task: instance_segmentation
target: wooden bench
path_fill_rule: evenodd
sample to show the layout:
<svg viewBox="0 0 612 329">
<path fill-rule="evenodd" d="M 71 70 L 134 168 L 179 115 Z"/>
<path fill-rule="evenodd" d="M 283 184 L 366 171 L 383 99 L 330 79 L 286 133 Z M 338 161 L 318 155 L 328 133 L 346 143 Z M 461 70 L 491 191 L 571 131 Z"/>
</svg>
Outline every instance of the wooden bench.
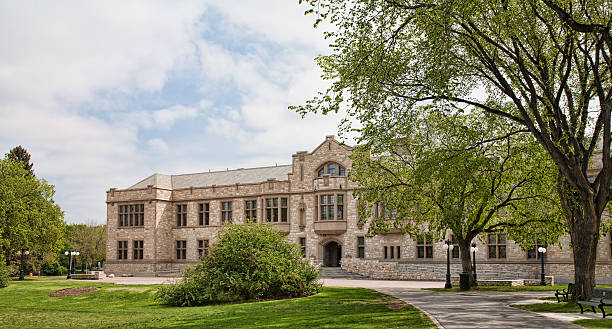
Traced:
<svg viewBox="0 0 612 329">
<path fill-rule="evenodd" d="M 559 304 L 562 301 L 567 302 L 569 301 L 569 297 L 574 294 L 574 284 L 569 282 L 567 290 L 563 289 L 561 290 L 563 291 L 556 290 L 555 295 Z"/>
<path fill-rule="evenodd" d="M 595 307 L 597 306 L 602 312 L 604 318 L 606 317 L 606 313 L 604 309 L 605 306 L 612 306 L 612 288 L 594 287 L 593 292 L 591 299 L 587 300 L 583 299 L 580 295 L 577 302 L 581 310 L 581 315 L 584 311 L 583 305 L 590 306 L 591 310 L 596 313 Z"/>
</svg>

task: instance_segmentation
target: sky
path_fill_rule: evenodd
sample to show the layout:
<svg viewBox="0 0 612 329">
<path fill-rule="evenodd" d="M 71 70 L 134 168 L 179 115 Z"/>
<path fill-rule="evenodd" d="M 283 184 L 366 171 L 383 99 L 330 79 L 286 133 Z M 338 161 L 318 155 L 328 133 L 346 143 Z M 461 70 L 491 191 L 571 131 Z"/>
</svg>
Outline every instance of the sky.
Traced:
<svg viewBox="0 0 612 329">
<path fill-rule="evenodd" d="M 113 187 L 126 188 L 155 173 L 177 174 L 291 163 L 291 155 L 298 151 L 311 151 L 323 141 L 326 135 L 336 135 L 342 114 L 300 116 L 287 106 L 303 104 L 328 85 L 314 61 L 315 56 L 331 52 L 321 30 L 313 28 L 314 17 L 302 15 L 306 8 L 298 4 L 298 0 L 112 1 L 0 1 L 0 150 L 3 155 L 19 144 L 31 153 L 36 176 L 45 179 L 56 188 L 55 200 L 64 211 L 67 223 L 106 223 L 106 191 Z"/>
</svg>

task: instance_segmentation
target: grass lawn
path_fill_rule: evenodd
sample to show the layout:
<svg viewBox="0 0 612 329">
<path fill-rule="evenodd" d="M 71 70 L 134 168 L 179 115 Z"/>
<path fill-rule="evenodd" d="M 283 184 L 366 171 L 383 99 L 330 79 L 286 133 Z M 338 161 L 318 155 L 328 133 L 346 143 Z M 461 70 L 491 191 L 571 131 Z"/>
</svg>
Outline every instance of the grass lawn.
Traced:
<svg viewBox="0 0 612 329">
<path fill-rule="evenodd" d="M 67 280 L 66 275 L 62 275 L 62 276 L 25 276 L 23 281 L 50 281 Z M 11 280 L 14 281 L 19 281 L 19 277 L 12 277 Z"/>
<path fill-rule="evenodd" d="M 436 328 L 427 316 L 410 306 L 403 304 L 398 300 L 371 290 L 356 288 L 336 288 L 324 287 L 320 293 L 311 297 L 252 303 L 181 308 L 158 305 L 153 300 L 157 285 L 119 285 L 90 282 L 13 282 L 6 288 L 0 289 L 0 328 L 33 328 L 100 327 L 108 328 L 125 327 L 150 328 L 244 328 L 263 327 L 286 328 Z M 65 288 L 98 286 L 100 290 L 86 294 L 68 297 L 47 297 L 51 293 Z"/>
</svg>

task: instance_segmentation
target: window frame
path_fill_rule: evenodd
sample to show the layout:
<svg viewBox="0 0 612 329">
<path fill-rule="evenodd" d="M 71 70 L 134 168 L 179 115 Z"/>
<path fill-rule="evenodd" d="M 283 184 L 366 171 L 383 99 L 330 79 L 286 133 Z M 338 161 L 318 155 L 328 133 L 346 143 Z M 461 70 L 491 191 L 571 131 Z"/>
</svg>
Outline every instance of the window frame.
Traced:
<svg viewBox="0 0 612 329">
<path fill-rule="evenodd" d="M 227 223 L 231 224 L 233 221 L 233 217 L 232 219 L 233 213 L 233 201 L 221 201 L 220 213 L 221 215 L 221 224 L 225 224 Z"/>
<path fill-rule="evenodd" d="M 117 257 L 118 260 L 127 260 L 128 258 L 128 240 L 118 240 Z"/>
<path fill-rule="evenodd" d="M 176 260 L 186 260 L 187 248 L 187 240 L 175 240 L 176 252 Z"/>
<path fill-rule="evenodd" d="M 507 238 L 506 234 L 502 233 L 496 233 L 492 234 L 487 234 L 487 259 L 507 259 Z M 500 243 L 499 236 L 503 236 L 504 243 Z M 495 239 L 494 243 L 491 243 L 491 237 L 495 235 Z M 494 255 L 496 256 L 492 256 L 491 250 L 495 250 Z M 502 254 L 501 250 L 503 250 L 503 258 Z"/>
<path fill-rule="evenodd" d="M 357 239 L 357 258 L 364 259 L 365 257 L 365 237 L 363 236 L 358 236 Z"/>
<path fill-rule="evenodd" d="M 198 252 L 199 258 L 201 258 L 208 255 L 209 251 L 210 244 L 209 239 L 198 239 Z"/>
<path fill-rule="evenodd" d="M 144 259 L 144 240 L 133 240 L 132 246 L 133 245 L 132 251 L 133 249 L 132 255 L 133 255 L 132 259 L 136 260 L 140 260 Z"/>
<path fill-rule="evenodd" d="M 122 228 L 133 227 L 144 227 L 144 203 L 134 203 L 132 204 L 120 204 L 117 209 L 118 213 L 118 227 Z"/>
<path fill-rule="evenodd" d="M 289 223 L 289 198 L 281 196 L 279 197 L 264 198 L 264 218 L 267 223 Z M 282 204 L 284 200 L 284 205 Z"/>
<path fill-rule="evenodd" d="M 175 212 L 176 216 L 176 226 L 179 227 L 186 227 L 187 225 L 187 212 L 188 214 L 187 204 L 176 204 Z"/>
<path fill-rule="evenodd" d="M 299 241 L 300 249 L 302 256 L 302 258 L 306 258 L 306 237 L 299 237 Z"/>
<path fill-rule="evenodd" d="M 317 195 L 318 206 L 318 210 L 317 221 L 345 221 L 345 205 L 346 195 L 343 193 L 332 192 L 334 193 L 322 193 Z M 333 202 L 329 204 L 329 197 L 333 197 Z M 330 220 L 328 214 L 333 213 L 333 218 Z M 339 217 L 338 214 L 342 214 Z"/>
<path fill-rule="evenodd" d="M 417 237 L 416 245 L 417 259 L 434 259 L 433 239 L 432 237 L 425 235 L 421 235 Z"/>
<path fill-rule="evenodd" d="M 346 177 L 346 168 L 342 165 L 339 163 L 335 161 L 329 161 L 318 167 L 316 171 L 317 175 L 316 177 L 319 178 L 324 177 L 322 176 L 328 175 L 332 177 Z"/>
<path fill-rule="evenodd" d="M 244 201 L 245 207 L 245 222 L 249 222 L 254 223 L 257 221 L 257 206 L 258 200 L 256 199 L 248 199 Z"/>
<path fill-rule="evenodd" d="M 199 226 L 209 226 L 210 224 L 210 203 L 206 202 L 208 203 L 199 203 L 198 206 L 198 222 Z"/>
<path fill-rule="evenodd" d="M 536 260 L 536 261 L 540 260 L 541 253 L 539 252 L 538 251 L 539 247 L 549 248 L 547 247 L 549 246 L 545 243 L 540 243 L 538 240 L 537 236 L 532 237 L 532 247 L 527 250 L 526 256 L 528 260 Z M 530 254 L 533 253 L 533 256 Z"/>
</svg>

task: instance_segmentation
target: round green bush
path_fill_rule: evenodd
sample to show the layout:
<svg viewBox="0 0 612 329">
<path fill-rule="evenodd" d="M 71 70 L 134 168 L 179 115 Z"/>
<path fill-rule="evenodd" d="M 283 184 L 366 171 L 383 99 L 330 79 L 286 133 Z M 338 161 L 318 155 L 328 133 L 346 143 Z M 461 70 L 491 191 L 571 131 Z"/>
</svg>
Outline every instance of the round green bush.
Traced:
<svg viewBox="0 0 612 329">
<path fill-rule="evenodd" d="M 192 306 L 236 301 L 308 296 L 318 292 L 320 286 L 317 282 L 319 271 L 303 259 L 296 244 L 291 243 L 274 228 L 264 224 L 242 224 L 227 226 L 219 235 L 219 240 L 211 246 L 210 253 L 200 263 L 185 270 L 179 283 L 162 286 L 156 294 L 156 299 L 163 304 L 179 306 Z"/>
<path fill-rule="evenodd" d="M 42 268 L 41 270 L 43 275 L 51 276 L 55 276 L 66 275 L 68 271 L 68 269 L 56 261 L 57 262 L 55 262 L 51 264 L 43 264 Z"/>
</svg>

